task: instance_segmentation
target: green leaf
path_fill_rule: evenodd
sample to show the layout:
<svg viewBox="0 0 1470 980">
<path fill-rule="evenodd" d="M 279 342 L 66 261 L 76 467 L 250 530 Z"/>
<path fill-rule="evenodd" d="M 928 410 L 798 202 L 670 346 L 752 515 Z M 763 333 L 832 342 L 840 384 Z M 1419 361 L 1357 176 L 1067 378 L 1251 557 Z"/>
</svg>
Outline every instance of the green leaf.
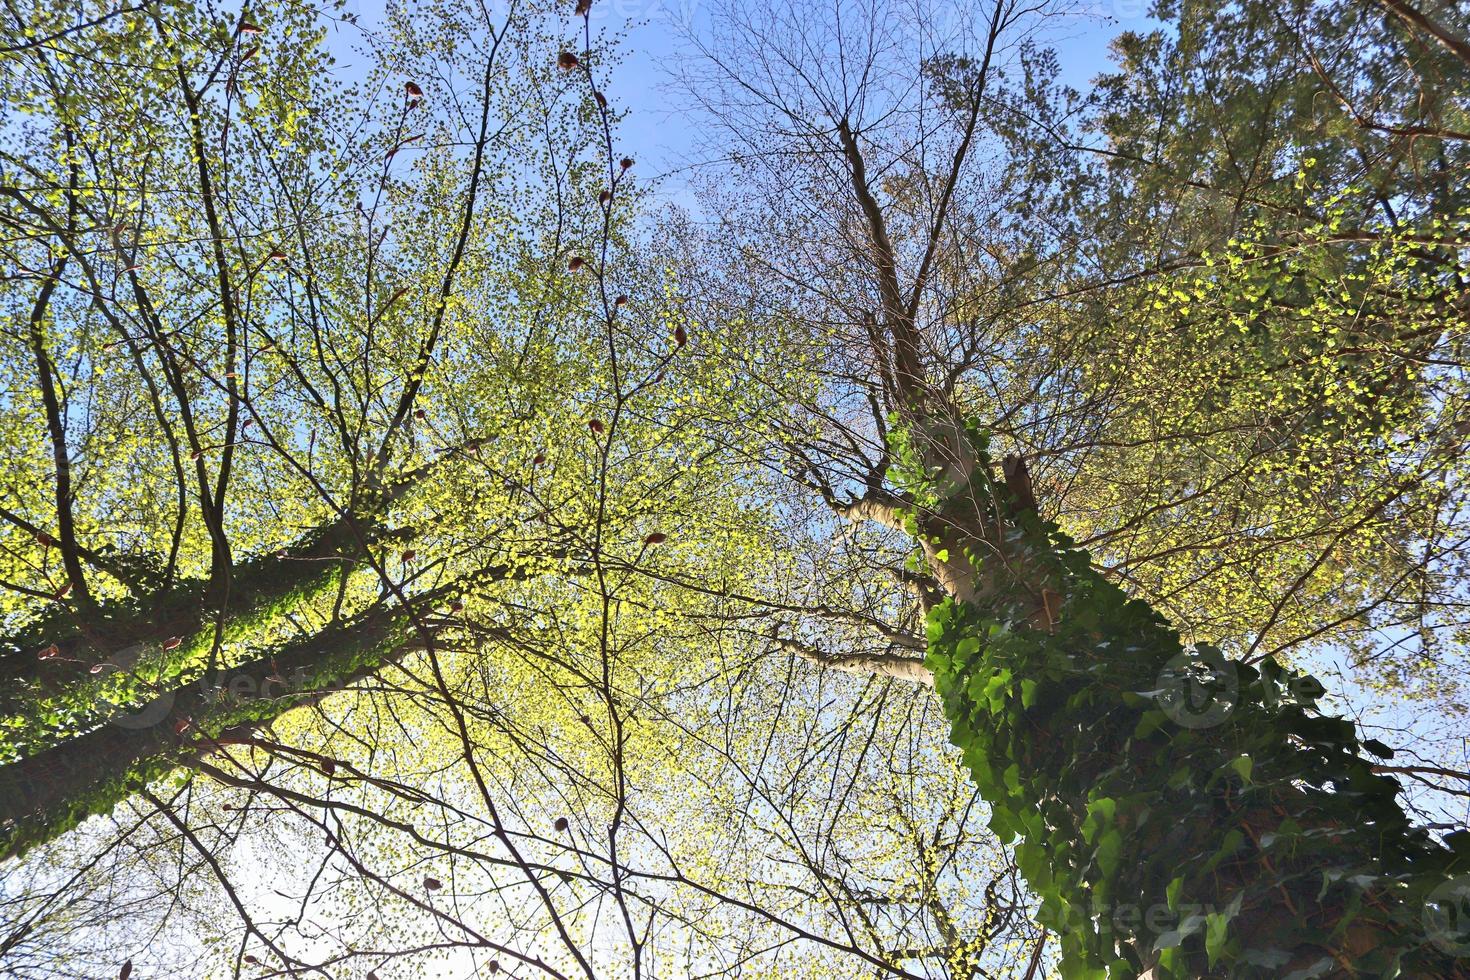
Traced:
<svg viewBox="0 0 1470 980">
<path fill-rule="evenodd" d="M 1005 786 L 1012 794 L 1019 792 L 1020 786 L 1020 781 L 1019 777 L 1020 771 L 1018 764 L 1013 763 L 1004 771 L 1003 778 Z"/>
<path fill-rule="evenodd" d="M 1097 849 L 1096 856 L 1097 865 L 1105 879 L 1111 879 L 1115 874 L 1122 848 L 1122 836 L 1119 830 L 1115 827 L 1107 830 L 1100 839 Z"/>
<path fill-rule="evenodd" d="M 1090 844 L 1099 830 L 1106 826 L 1110 826 L 1114 821 L 1116 809 L 1116 800 L 1106 796 L 1092 799 L 1088 805 L 1088 811 L 1081 828 L 1084 841 Z"/>
<path fill-rule="evenodd" d="M 1207 961 L 1212 968 L 1218 960 L 1226 940 L 1226 931 L 1229 923 L 1217 914 L 1213 914 L 1208 917 L 1205 941 Z"/>
<path fill-rule="evenodd" d="M 1332 959 L 1328 957 L 1323 957 L 1303 969 L 1294 971 L 1284 976 L 1281 980 L 1313 980 L 1326 974 L 1333 968 L 1334 964 Z"/>
<path fill-rule="evenodd" d="M 1206 863 L 1203 869 L 1206 872 L 1212 871 L 1218 866 L 1220 862 L 1240 848 L 1244 841 L 1244 837 L 1241 831 L 1237 829 L 1231 829 L 1226 835 L 1220 847 Z"/>
<path fill-rule="evenodd" d="M 1186 938 L 1200 931 L 1205 924 L 1205 916 L 1194 914 L 1185 918 L 1177 927 L 1162 934 L 1156 941 L 1153 947 L 1154 951 L 1167 950 L 1181 945 Z"/>
<path fill-rule="evenodd" d="M 1161 727 L 1168 718 L 1162 710 L 1154 708 L 1143 712 L 1133 732 L 1133 738 L 1138 739 L 1144 738 Z"/>
</svg>

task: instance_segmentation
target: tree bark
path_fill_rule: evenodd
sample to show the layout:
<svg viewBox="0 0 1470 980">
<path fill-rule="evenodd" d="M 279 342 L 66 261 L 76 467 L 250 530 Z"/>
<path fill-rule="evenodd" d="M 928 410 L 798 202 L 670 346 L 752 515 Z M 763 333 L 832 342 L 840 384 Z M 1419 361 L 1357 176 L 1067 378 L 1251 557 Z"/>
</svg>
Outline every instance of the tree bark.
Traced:
<svg viewBox="0 0 1470 980">
<path fill-rule="evenodd" d="M 929 664 L 963 754 L 1006 839 L 1019 835 L 1018 864 L 1042 902 L 1043 923 L 1059 937 L 1066 973 L 1079 975 L 1352 977 L 1365 967 L 1375 974 L 1470 978 L 1470 967 L 1422 913 L 1470 897 L 1470 833 L 1455 835 L 1451 849 L 1411 823 L 1397 799 L 1398 786 L 1361 756 L 1355 726 L 1315 713 L 1315 696 L 1282 695 L 1285 671 L 1219 663 L 1217 678 L 1234 698 L 1210 725 L 1170 723 L 1158 687 L 1192 693 L 1202 654 L 1186 650 L 1161 616 L 1107 582 L 1055 529 L 1042 525 L 1023 462 L 1008 458 L 1002 483 L 992 472 L 983 437 L 971 432 L 948 393 L 930 388 L 916 313 L 925 283 L 921 274 L 908 296 L 898 283 L 896 255 L 853 128 L 841 119 L 836 128 L 857 208 L 866 220 L 881 313 L 872 332 L 876 348 L 892 344 L 895 370 L 881 379 L 894 400 L 904 445 L 890 447 L 925 486 L 905 489 L 929 505 L 909 508 L 928 567 L 950 600 L 931 611 Z M 942 208 L 929 232 L 931 247 L 943 231 Z M 1180 898 L 1202 910 L 1192 917 L 1181 914 Z"/>
<path fill-rule="evenodd" d="M 0 769 L 0 861 L 13 856 L 72 827 L 88 816 L 108 812 L 130 794 L 192 755 L 208 751 L 232 732 L 267 725 L 286 711 L 310 702 L 377 671 L 407 649 L 406 616 L 380 609 L 354 624 L 327 630 L 210 677 L 175 686 L 131 714 L 113 719 L 96 729 Z"/>
<path fill-rule="evenodd" d="M 931 665 L 954 732 L 983 795 L 1000 814 L 1001 835 L 1019 834 L 1018 865 L 1043 900 L 1041 923 L 1058 934 L 1069 971 L 1125 970 L 1149 977 L 1401 975 L 1470 978 L 1470 932 L 1455 933 L 1454 908 L 1470 894 L 1470 833 L 1452 834 L 1447 847 L 1413 824 L 1397 799 L 1399 786 L 1363 755 L 1355 725 L 1316 712 L 1321 687 L 1269 664 L 1260 671 L 1185 647 L 1163 618 L 1104 579 L 1085 558 L 1032 516 L 1012 470 L 1006 492 L 989 476 L 969 484 L 994 488 L 986 520 L 974 521 L 970 495 L 947 500 L 926 522 L 931 567 L 953 598 L 930 619 Z M 949 551 L 981 557 L 967 581 Z M 1448 908 L 1448 926 L 1433 918 Z"/>
</svg>

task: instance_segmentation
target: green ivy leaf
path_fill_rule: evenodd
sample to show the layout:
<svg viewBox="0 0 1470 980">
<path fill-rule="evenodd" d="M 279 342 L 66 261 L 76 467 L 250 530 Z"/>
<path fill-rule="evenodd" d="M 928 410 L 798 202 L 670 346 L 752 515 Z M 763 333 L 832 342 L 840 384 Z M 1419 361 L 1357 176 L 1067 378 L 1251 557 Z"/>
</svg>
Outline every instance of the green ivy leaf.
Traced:
<svg viewBox="0 0 1470 980">
<path fill-rule="evenodd" d="M 1096 858 L 1098 867 L 1105 879 L 1111 879 L 1115 875 L 1122 846 L 1122 836 L 1119 830 L 1115 827 L 1106 831 L 1101 838 L 1098 845 Z"/>
</svg>

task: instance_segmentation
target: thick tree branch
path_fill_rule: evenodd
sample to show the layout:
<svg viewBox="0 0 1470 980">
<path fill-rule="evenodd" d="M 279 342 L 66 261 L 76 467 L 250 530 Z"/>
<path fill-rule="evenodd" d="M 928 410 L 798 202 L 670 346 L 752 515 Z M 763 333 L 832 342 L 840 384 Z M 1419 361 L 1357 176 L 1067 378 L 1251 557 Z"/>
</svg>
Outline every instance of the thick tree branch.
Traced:
<svg viewBox="0 0 1470 980">
<path fill-rule="evenodd" d="M 1410 26 L 1431 36 L 1470 69 L 1470 44 L 1458 37 L 1427 15 L 1403 0 L 1379 0 L 1380 4 Z"/>
<path fill-rule="evenodd" d="M 818 648 L 778 635 L 773 628 L 771 638 L 780 650 L 800 657 L 820 667 L 852 674 L 889 677 L 933 688 L 933 678 L 920 657 L 885 652 L 879 653 L 828 654 Z"/>
</svg>

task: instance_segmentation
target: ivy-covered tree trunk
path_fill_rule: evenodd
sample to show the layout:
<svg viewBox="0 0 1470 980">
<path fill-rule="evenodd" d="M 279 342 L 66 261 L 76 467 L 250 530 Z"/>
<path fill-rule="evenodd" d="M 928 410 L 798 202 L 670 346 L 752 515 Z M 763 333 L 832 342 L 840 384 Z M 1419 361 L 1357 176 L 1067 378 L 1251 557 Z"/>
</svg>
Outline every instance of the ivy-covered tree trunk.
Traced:
<svg viewBox="0 0 1470 980">
<path fill-rule="evenodd" d="M 983 436 L 971 432 L 961 439 L 930 439 L 923 448 L 899 447 L 916 503 L 910 523 L 949 596 L 930 613 L 928 660 L 957 744 L 993 814 L 992 828 L 1016 845 L 1018 863 L 1041 903 L 1040 919 L 1059 937 L 1067 977 L 1470 977 L 1470 924 L 1462 913 L 1470 894 L 1470 834 L 1460 830 L 1441 843 L 1411 823 L 1397 799 L 1398 784 L 1376 771 L 1363 750 L 1386 755 L 1386 746 L 1360 740 L 1352 723 L 1318 712 L 1319 684 L 1267 661 L 1259 669 L 1228 661 L 1212 648 L 1187 648 L 1159 614 L 1105 580 L 1063 534 L 1034 515 L 1024 477 L 1008 469 L 1009 487 L 992 480 Z"/>
<path fill-rule="evenodd" d="M 0 768 L 0 860 L 16 855 L 73 827 L 89 816 L 108 812 L 129 795 L 190 758 L 270 722 L 284 713 L 378 671 L 408 648 L 410 632 L 406 615 L 379 609 L 353 622 L 274 649 L 255 659 L 159 692 L 155 698 L 113 717 L 99 727 Z"/>
<path fill-rule="evenodd" d="M 95 604 L 89 617 L 63 606 L 0 643 L 0 721 L 6 738 L 0 742 L 0 859 L 13 856 L 115 806 L 135 789 L 212 745 L 211 740 L 229 729 L 267 723 L 284 712 L 380 668 L 405 648 L 404 615 L 379 608 L 288 643 L 265 640 L 286 616 L 319 599 L 335 596 L 352 554 L 389 536 L 375 516 L 413 483 L 405 478 L 378 496 L 357 517 L 342 516 L 315 529 L 286 548 L 239 562 L 231 569 L 232 599 L 226 610 L 210 606 L 207 581 L 188 580 L 149 592 Z M 232 663 L 218 656 L 223 643 L 253 650 L 250 660 Z"/>
<path fill-rule="evenodd" d="M 335 583 L 344 557 L 357 549 L 349 521 L 341 518 L 312 531 L 286 549 L 241 561 L 231 570 L 232 598 L 223 614 L 206 600 L 207 580 L 190 579 L 94 605 L 90 615 L 82 615 L 69 606 L 58 606 L 16 635 L 0 639 L 0 712 L 24 711 L 27 703 L 42 697 L 55 697 L 86 680 L 96 665 L 127 666 L 176 636 L 182 644 L 213 644 L 216 630 L 229 634 L 243 621 L 257 619 L 274 607 L 294 604 L 310 593 Z"/>
</svg>

